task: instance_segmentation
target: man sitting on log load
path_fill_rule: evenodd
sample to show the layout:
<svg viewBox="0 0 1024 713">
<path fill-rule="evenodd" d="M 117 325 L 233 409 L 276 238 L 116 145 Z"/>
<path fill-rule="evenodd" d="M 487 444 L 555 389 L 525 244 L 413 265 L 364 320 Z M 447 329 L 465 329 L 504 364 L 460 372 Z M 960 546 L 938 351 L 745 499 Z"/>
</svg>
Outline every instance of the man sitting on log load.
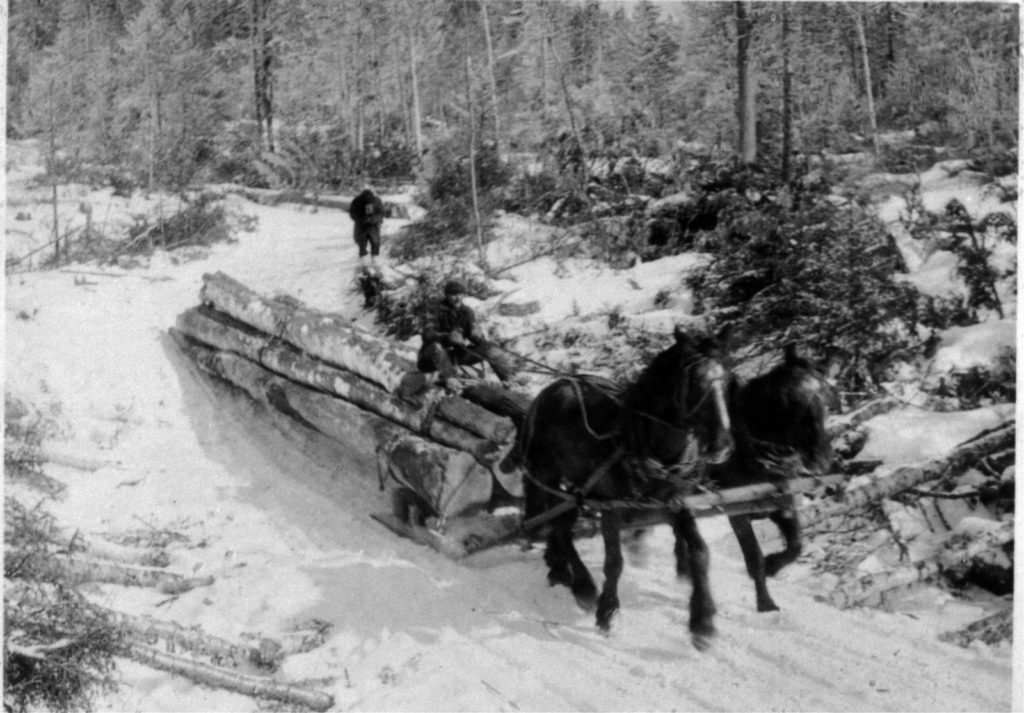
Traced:
<svg viewBox="0 0 1024 713">
<path fill-rule="evenodd" d="M 433 319 L 426 324 L 422 335 L 423 343 L 418 355 L 417 368 L 424 373 L 438 372 L 440 385 L 458 389 L 458 383 L 455 379 L 456 367 L 488 362 L 501 383 L 506 384 L 514 377 L 515 370 L 509 354 L 486 339 L 476 324 L 474 311 L 463 303 L 462 297 L 466 292 L 465 286 L 460 282 L 452 280 L 445 285 L 443 298 Z"/>
</svg>

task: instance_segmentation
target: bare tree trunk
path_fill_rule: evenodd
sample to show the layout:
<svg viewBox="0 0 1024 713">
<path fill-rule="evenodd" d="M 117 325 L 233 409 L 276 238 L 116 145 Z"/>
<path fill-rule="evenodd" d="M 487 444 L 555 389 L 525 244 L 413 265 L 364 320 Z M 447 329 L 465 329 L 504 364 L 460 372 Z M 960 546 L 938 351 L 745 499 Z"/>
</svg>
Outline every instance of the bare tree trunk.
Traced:
<svg viewBox="0 0 1024 713">
<path fill-rule="evenodd" d="M 418 33 L 411 17 L 408 32 L 410 77 L 412 100 L 412 119 L 417 161 L 421 160 L 423 155 L 423 146 L 422 123 L 417 60 L 417 37 Z"/>
<path fill-rule="evenodd" d="M 469 131 L 469 167 L 473 208 L 475 220 L 479 261 L 482 267 L 486 267 L 486 259 L 484 250 L 482 225 L 479 206 L 478 186 L 475 161 L 476 155 L 476 137 L 475 116 L 473 108 L 471 62 L 469 36 L 468 7 L 467 0 L 463 0 L 463 6 L 466 21 L 465 44 L 466 90 Z"/>
<path fill-rule="evenodd" d="M 356 147 L 359 157 L 359 169 L 361 173 L 365 168 L 365 122 L 363 106 L 363 84 L 364 64 L 363 59 L 365 52 L 363 32 L 363 5 L 361 1 L 357 3 L 356 47 L 355 68 L 356 75 L 355 80 L 355 135 Z"/>
<path fill-rule="evenodd" d="M 393 62 L 395 70 L 395 81 L 397 85 L 399 97 L 399 104 L 402 117 L 403 141 L 406 146 L 412 146 L 414 141 L 412 123 L 412 113 L 409 95 L 408 81 L 403 70 L 403 50 L 400 42 L 396 41 L 391 45 L 393 50 Z"/>
<path fill-rule="evenodd" d="M 546 119 L 548 115 L 548 57 L 547 53 L 548 47 L 547 27 L 545 26 L 542 32 L 541 39 L 541 56 L 540 60 L 541 66 L 540 68 L 541 72 L 541 107 L 542 119 Z"/>
<path fill-rule="evenodd" d="M 785 183 L 789 182 L 792 177 L 792 93 L 792 78 L 790 64 L 790 39 L 789 6 L 788 2 L 781 2 L 782 24 L 783 99 L 782 116 L 782 178 Z"/>
<path fill-rule="evenodd" d="M 156 145 L 157 125 L 157 113 L 158 115 L 156 93 L 151 87 L 151 115 L 149 145 L 150 155 L 148 177 L 148 186 L 151 190 L 155 184 Z"/>
<path fill-rule="evenodd" d="M 504 146 L 499 111 L 493 51 L 487 6 L 487 0 L 481 0 L 480 3 L 488 63 L 488 74 L 490 86 L 490 96 L 496 149 L 499 156 L 503 154 Z"/>
<path fill-rule="evenodd" d="M 251 31 L 254 85 L 254 98 L 257 124 L 261 132 L 264 148 L 269 152 L 274 152 L 272 78 L 273 56 L 271 46 L 272 35 L 268 22 L 270 0 L 251 0 Z"/>
<path fill-rule="evenodd" d="M 868 50 L 863 18 L 861 9 L 848 4 L 848 7 L 853 17 L 861 58 L 868 112 L 869 125 L 871 136 L 873 151 L 876 161 L 879 156 L 879 148 L 876 115 Z"/>
<path fill-rule="evenodd" d="M 555 49 L 550 36 L 548 36 L 547 42 L 551 47 L 551 51 L 557 67 L 564 100 L 569 120 L 572 136 L 580 155 L 580 178 L 582 195 L 586 200 L 589 181 L 589 164 L 586 151 L 579 133 L 565 76 L 564 68 Z"/>
<path fill-rule="evenodd" d="M 383 99 L 383 82 L 381 72 L 380 42 L 377 23 L 371 22 L 371 50 L 373 54 L 373 58 L 375 89 L 375 100 L 377 107 L 378 131 L 377 130 L 378 137 L 377 142 L 378 148 L 383 147 L 385 140 L 385 115 Z"/>
<path fill-rule="evenodd" d="M 54 100 L 54 82 L 51 78 L 49 85 L 49 153 L 50 165 L 49 170 L 52 189 L 52 209 L 53 231 L 55 250 L 55 265 L 59 264 L 60 256 L 60 234 L 59 229 L 57 173 L 56 156 L 56 134 Z"/>
<path fill-rule="evenodd" d="M 739 132 L 739 153 L 742 161 L 749 164 L 757 161 L 756 114 L 756 81 L 754 77 L 750 55 L 750 48 L 753 30 L 753 23 L 749 17 L 747 0 L 736 0 L 735 10 L 737 37 L 737 58 L 738 90 L 737 113 Z"/>
</svg>

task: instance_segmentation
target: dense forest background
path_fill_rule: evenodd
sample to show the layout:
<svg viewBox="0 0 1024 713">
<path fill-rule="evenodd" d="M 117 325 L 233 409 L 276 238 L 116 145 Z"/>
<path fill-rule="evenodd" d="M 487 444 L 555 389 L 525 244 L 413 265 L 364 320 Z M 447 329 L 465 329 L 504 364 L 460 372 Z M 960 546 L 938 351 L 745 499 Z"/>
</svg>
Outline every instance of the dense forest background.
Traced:
<svg viewBox="0 0 1024 713">
<path fill-rule="evenodd" d="M 1015 201 L 1017 167 L 1019 6 L 999 3 L 629 2 L 511 0 L 12 0 L 10 7 L 8 138 L 37 138 L 47 161 L 41 185 L 86 184 L 127 197 L 136 191 L 179 195 L 185 206 L 176 216 L 141 216 L 122 241 L 97 234 L 88 222 L 79 239 L 52 229 L 52 266 L 73 259 L 113 260 L 126 251 L 221 240 L 229 232 L 210 184 L 232 184 L 320 201 L 322 192 L 349 194 L 369 181 L 386 192 L 414 182 L 425 215 L 388 239 L 387 256 L 404 263 L 453 251 L 487 271 L 484 249 L 502 212 L 533 216 L 566 229 L 565 254 L 586 254 L 617 267 L 693 250 L 712 256 L 708 265 L 689 279 L 697 311 L 768 351 L 797 338 L 815 355 L 834 361 L 851 389 L 866 389 L 885 379 L 898 355 L 928 351 L 943 328 L 1004 317 L 1015 266 L 999 258 L 1016 239 L 1016 223 L 1007 211 L 975 216 L 954 200 L 940 215 L 922 210 L 919 173 L 943 161 L 952 172 L 970 167 L 1006 205 Z M 444 270 L 424 266 L 415 290 L 386 290 L 376 304 L 385 331 L 406 339 L 426 308 Z M 938 248 L 952 251 L 964 289 L 955 294 L 923 295 L 894 274 L 905 270 L 906 249 L 926 255 Z M 900 229 L 882 223 L 872 203 L 893 191 L 906 194 Z M 19 269 L 24 256 L 8 256 L 8 269 Z M 915 245 L 899 247 L 896 233 L 905 233 Z"/>
<path fill-rule="evenodd" d="M 791 170 L 789 157 L 824 151 L 887 150 L 878 134 L 898 130 L 956 151 L 1004 152 L 1017 146 L 1019 36 L 1018 5 L 989 3 L 577 2 L 510 0 L 11 0 L 9 10 L 8 138 L 36 136 L 49 141 L 62 170 L 138 186 L 175 188 L 201 180 L 234 180 L 257 186 L 340 189 L 368 176 L 377 180 L 412 176 L 434 144 L 455 138 L 507 155 L 523 152 L 599 155 L 666 156 L 682 146 L 729 152 Z"/>
</svg>

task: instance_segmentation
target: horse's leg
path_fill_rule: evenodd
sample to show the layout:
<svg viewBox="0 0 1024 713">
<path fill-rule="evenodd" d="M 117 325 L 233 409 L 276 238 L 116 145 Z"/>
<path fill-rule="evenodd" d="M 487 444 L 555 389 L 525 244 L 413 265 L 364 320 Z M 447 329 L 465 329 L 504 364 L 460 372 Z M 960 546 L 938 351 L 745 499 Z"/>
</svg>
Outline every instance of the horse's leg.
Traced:
<svg viewBox="0 0 1024 713">
<path fill-rule="evenodd" d="M 795 561 L 801 553 L 802 549 L 801 531 L 797 512 L 792 507 L 772 513 L 769 517 L 776 524 L 786 543 L 786 547 L 783 551 L 770 554 L 765 559 L 765 571 L 768 576 L 774 576 L 785 566 Z"/>
<path fill-rule="evenodd" d="M 676 573 L 678 578 L 688 578 L 690 575 L 690 558 L 689 549 L 684 539 L 676 532 L 674 547 L 674 552 L 676 560 Z"/>
<path fill-rule="evenodd" d="M 744 558 L 748 574 L 754 580 L 758 612 L 764 612 L 778 610 L 768 591 L 766 583 L 766 568 L 765 559 L 748 515 L 730 516 L 729 521 L 740 545 Z"/>
<path fill-rule="evenodd" d="M 579 556 L 574 544 L 572 534 L 572 527 L 578 512 L 573 510 L 553 520 L 544 559 L 549 567 L 548 581 L 552 586 L 562 584 L 570 588 L 579 605 L 587 610 L 593 609 L 598 599 L 597 587 L 588 569 Z"/>
<path fill-rule="evenodd" d="M 561 545 L 561 539 L 552 528 L 549 534 L 544 556 L 544 560 L 548 567 L 548 578 L 549 586 L 563 585 L 571 589 L 572 584 L 572 574 L 571 569 Z"/>
<path fill-rule="evenodd" d="M 601 525 L 605 551 L 604 572 L 605 578 L 597 609 L 597 626 L 607 632 L 610 628 L 612 618 L 619 608 L 619 601 L 617 593 L 618 582 L 623 570 L 623 557 L 621 548 L 620 525 L 620 517 L 618 512 L 612 508 L 603 512 L 601 518 Z"/>
<path fill-rule="evenodd" d="M 552 524 L 548 535 L 547 544 L 544 555 L 544 560 L 548 567 L 548 581 L 550 586 L 563 585 L 571 589 L 573 584 L 573 577 L 568 555 L 564 546 L 564 536 L 560 531 L 561 523 L 555 520 Z"/>
<path fill-rule="evenodd" d="M 684 508 L 673 517 L 673 529 L 677 538 L 681 539 L 686 543 L 692 587 L 690 606 L 690 619 L 689 626 L 695 647 L 702 650 L 710 644 L 710 638 L 716 633 L 713 621 L 716 608 L 711 594 L 708 573 L 710 555 L 706 544 L 699 532 L 696 521 L 691 512 Z"/>
</svg>

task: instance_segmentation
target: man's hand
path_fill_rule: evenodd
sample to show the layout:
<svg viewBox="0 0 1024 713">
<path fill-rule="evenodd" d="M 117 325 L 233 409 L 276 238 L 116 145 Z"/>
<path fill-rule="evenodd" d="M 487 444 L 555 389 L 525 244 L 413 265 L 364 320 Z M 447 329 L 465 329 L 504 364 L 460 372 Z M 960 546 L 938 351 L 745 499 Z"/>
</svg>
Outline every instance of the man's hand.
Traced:
<svg viewBox="0 0 1024 713">
<path fill-rule="evenodd" d="M 453 330 L 449 335 L 449 339 L 452 344 L 459 346 L 466 346 L 466 340 L 461 331 L 457 330 Z"/>
</svg>

